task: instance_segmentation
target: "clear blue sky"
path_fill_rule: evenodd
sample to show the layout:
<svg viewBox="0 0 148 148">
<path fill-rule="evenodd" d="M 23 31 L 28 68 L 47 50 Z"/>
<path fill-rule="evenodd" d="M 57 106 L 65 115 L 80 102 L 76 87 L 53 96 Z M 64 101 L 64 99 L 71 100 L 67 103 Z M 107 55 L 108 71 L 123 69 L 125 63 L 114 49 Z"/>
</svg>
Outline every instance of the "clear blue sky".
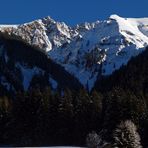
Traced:
<svg viewBox="0 0 148 148">
<path fill-rule="evenodd" d="M 148 17 L 148 0 L 1 0 L 0 3 L 0 24 L 18 24 L 31 21 L 35 19 L 41 18 L 46 16 L 50 16 L 54 19 L 59 21 L 63 21 L 71 25 L 75 25 L 75 24 L 87 21 L 91 22 L 92 21 L 100 20 L 108 18 L 111 14 L 117 14 L 124 17 Z"/>
</svg>

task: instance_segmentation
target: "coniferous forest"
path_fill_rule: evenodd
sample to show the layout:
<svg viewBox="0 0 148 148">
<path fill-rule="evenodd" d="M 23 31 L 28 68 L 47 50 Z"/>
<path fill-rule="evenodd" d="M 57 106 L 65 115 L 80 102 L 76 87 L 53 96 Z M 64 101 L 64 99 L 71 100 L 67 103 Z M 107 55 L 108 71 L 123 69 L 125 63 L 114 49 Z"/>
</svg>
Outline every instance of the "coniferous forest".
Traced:
<svg viewBox="0 0 148 148">
<path fill-rule="evenodd" d="M 134 137 L 128 129 L 129 126 L 133 127 L 139 135 L 140 142 L 138 144 L 144 147 L 148 146 L 148 70 L 148 49 L 147 49 L 136 57 L 133 57 L 126 66 L 122 66 L 119 70 L 114 72 L 111 76 L 103 77 L 96 82 L 94 89 L 90 92 L 82 88 L 78 90 L 74 90 L 70 88 L 66 88 L 62 91 L 52 91 L 50 87 L 43 88 L 37 87 L 29 89 L 29 91 L 18 90 L 15 94 L 8 92 L 1 86 L 0 87 L 0 141 L 1 145 L 26 146 L 38 146 L 61 145 L 71 145 L 86 146 L 86 138 L 89 133 L 96 132 L 101 138 L 104 141 L 113 147 L 118 145 L 117 137 L 121 135 L 122 130 L 127 130 L 131 135 L 130 141 Z"/>
</svg>

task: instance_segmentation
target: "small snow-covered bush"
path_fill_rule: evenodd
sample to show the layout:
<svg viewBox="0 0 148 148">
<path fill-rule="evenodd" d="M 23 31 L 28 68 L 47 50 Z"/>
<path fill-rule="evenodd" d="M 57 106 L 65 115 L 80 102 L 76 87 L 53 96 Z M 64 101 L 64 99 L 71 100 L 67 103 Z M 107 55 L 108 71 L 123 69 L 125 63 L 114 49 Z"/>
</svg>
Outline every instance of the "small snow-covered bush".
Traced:
<svg viewBox="0 0 148 148">
<path fill-rule="evenodd" d="M 141 140 L 139 135 L 137 131 L 137 129 L 135 125 L 132 121 L 128 120 L 127 121 L 123 121 L 118 125 L 113 134 L 114 144 L 113 143 L 114 147 L 115 148 L 142 148 L 140 141 Z"/>
<path fill-rule="evenodd" d="M 89 133 L 86 139 L 87 147 L 90 148 L 99 148 L 99 146 L 101 142 L 101 138 L 100 137 L 97 133 L 93 131 L 92 133 Z"/>
</svg>

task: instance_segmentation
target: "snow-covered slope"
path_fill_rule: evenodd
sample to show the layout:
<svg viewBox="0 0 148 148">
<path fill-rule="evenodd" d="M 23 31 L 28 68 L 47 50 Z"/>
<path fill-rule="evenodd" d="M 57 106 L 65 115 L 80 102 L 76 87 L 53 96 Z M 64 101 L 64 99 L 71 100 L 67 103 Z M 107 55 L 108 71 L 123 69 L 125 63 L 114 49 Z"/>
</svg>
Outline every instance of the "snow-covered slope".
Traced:
<svg viewBox="0 0 148 148">
<path fill-rule="evenodd" d="M 49 17 L 45 18 L 29 23 L 21 25 L 13 26 L 0 26 L 0 35 L 6 38 L 20 40 L 44 52 L 54 61 L 64 67 L 66 71 L 67 71 L 76 77 L 84 86 L 90 90 L 92 89 L 97 78 L 101 75 L 110 75 L 114 71 L 119 68 L 130 60 L 132 56 L 138 55 L 148 44 L 148 18 L 123 18 L 116 15 L 111 15 L 108 20 L 102 21 L 97 21 L 93 23 L 86 23 L 78 25 L 72 28 L 63 23 L 55 21 Z"/>
</svg>

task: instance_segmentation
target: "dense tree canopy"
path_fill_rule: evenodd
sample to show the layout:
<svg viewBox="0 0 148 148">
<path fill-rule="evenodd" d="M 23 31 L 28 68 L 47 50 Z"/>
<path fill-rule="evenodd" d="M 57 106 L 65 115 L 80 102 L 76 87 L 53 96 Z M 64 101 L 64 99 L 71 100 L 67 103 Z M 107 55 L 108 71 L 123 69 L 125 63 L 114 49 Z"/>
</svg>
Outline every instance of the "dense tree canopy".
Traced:
<svg viewBox="0 0 148 148">
<path fill-rule="evenodd" d="M 93 91 L 89 93 L 85 90 L 81 89 L 78 91 L 67 88 L 63 90 L 53 91 L 49 87 L 43 88 L 34 87 L 27 92 L 20 90 L 14 94 L 6 92 L 1 85 L 0 90 L 1 90 L 0 97 L 0 143 L 3 144 L 18 146 L 36 146 L 59 145 L 85 145 L 85 141 L 86 135 L 92 131 L 101 132 L 101 138 L 106 141 L 111 142 L 113 141 L 113 132 L 121 122 L 121 121 L 130 120 L 136 125 L 141 138 L 141 142 L 143 146 L 148 145 L 147 139 L 148 137 L 148 59 L 148 50 L 145 50 L 143 53 L 136 57 L 131 59 L 127 66 L 123 66 L 119 71 L 114 72 L 112 76 L 99 79 Z M 37 83 L 43 79 L 36 77 L 32 83 Z"/>
</svg>

